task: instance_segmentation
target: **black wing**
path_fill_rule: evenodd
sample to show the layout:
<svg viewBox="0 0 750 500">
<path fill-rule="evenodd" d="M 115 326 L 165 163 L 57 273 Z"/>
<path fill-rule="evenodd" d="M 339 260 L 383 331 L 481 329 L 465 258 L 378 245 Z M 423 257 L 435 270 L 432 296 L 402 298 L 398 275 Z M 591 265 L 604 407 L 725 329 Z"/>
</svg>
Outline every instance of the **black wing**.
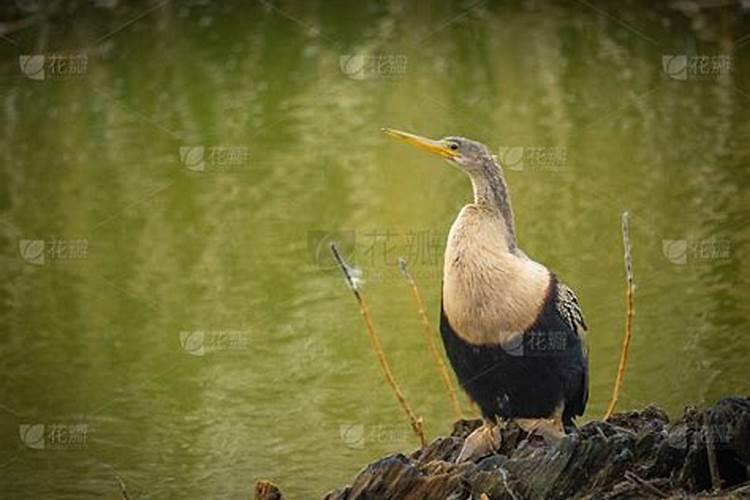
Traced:
<svg viewBox="0 0 750 500">
<path fill-rule="evenodd" d="M 587 327 L 576 295 L 569 287 L 562 283 L 558 282 L 555 306 L 560 316 L 577 338 L 580 349 L 581 371 L 579 376 L 571 380 L 566 392 L 566 413 L 570 415 L 583 415 L 586 406 L 589 392 L 588 385 L 588 349 L 586 343 Z"/>
</svg>

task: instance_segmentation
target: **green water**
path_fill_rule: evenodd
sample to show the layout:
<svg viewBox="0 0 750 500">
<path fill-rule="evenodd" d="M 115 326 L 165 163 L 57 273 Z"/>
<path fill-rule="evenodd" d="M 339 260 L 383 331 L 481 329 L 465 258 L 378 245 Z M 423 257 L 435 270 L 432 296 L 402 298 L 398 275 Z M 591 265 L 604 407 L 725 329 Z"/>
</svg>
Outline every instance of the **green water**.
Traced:
<svg viewBox="0 0 750 500">
<path fill-rule="evenodd" d="M 248 498 L 256 478 L 272 479 L 292 498 L 313 498 L 350 480 L 363 464 L 388 453 L 415 449 L 414 439 L 375 362 L 354 300 L 326 252 L 327 241 L 336 240 L 363 273 L 363 290 L 395 376 L 432 437 L 449 432 L 454 416 L 427 349 L 409 290 L 398 272 L 396 257 L 408 257 L 435 325 L 438 319 L 442 248 L 450 223 L 471 194 L 468 179 L 439 160 L 388 140 L 379 130 L 385 125 L 431 136 L 462 135 L 483 141 L 505 161 L 521 247 L 576 289 L 590 328 L 591 396 L 585 419 L 601 417 L 609 399 L 622 337 L 625 309 L 620 213 L 629 209 L 637 300 L 632 347 L 620 408 L 657 403 L 673 413 L 749 389 L 748 214 L 750 107 L 750 15 L 736 4 L 687 13 L 637 2 L 630 5 L 438 2 L 431 4 L 285 1 L 270 3 L 125 3 L 108 9 L 81 2 L 43 14 L 29 1 L 0 9 L 7 21 L 37 15 L 27 28 L 8 31 L 0 39 L 0 343 L 0 496 L 11 498 L 119 498 L 118 476 L 133 498 Z"/>
</svg>

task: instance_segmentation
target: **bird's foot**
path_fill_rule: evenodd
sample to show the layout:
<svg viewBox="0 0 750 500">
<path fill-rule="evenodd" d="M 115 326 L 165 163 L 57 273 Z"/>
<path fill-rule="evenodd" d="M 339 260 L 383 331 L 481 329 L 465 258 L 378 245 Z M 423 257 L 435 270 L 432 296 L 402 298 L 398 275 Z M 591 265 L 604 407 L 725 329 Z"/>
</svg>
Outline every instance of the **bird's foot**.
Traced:
<svg viewBox="0 0 750 500">
<path fill-rule="evenodd" d="M 479 458 L 483 457 L 499 449 L 502 442 L 502 437 L 499 426 L 494 423 L 485 422 L 483 425 L 476 429 L 466 437 L 462 448 L 456 460 L 456 464 L 468 461 L 474 461 Z"/>
<path fill-rule="evenodd" d="M 546 418 L 516 418 L 514 420 L 520 428 L 530 435 L 535 434 L 542 436 L 546 444 L 555 444 L 561 440 L 565 435 L 564 428 L 561 420 L 554 418 L 544 419 Z"/>
</svg>

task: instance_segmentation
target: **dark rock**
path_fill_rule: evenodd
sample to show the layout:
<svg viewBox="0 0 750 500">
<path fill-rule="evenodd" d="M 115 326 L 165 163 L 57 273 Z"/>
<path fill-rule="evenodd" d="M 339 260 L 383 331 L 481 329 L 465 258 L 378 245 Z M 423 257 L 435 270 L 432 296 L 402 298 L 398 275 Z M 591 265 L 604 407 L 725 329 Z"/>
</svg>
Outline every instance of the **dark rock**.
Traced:
<svg viewBox="0 0 750 500">
<path fill-rule="evenodd" d="M 472 432 L 482 425 L 482 419 L 473 419 L 469 420 L 465 419 L 457 420 L 453 425 L 453 430 L 451 436 L 460 438 L 464 439 Z"/>
<path fill-rule="evenodd" d="M 277 486 L 271 482 L 266 480 L 257 480 L 255 487 L 255 500 L 283 500 L 283 494 Z"/>
<path fill-rule="evenodd" d="M 398 498 L 421 499 L 448 498 L 468 498 L 466 494 L 471 486 L 463 480 L 463 472 L 473 468 L 473 464 L 456 465 L 445 461 L 438 465 L 434 462 L 423 464 L 400 454 L 385 457 L 367 466 L 355 479 L 352 485 L 345 490 L 326 495 L 325 499 L 385 499 Z"/>
<path fill-rule="evenodd" d="M 474 463 L 454 464 L 455 459 L 466 437 L 481 424 L 481 420 L 461 420 L 456 422 L 450 436 L 439 438 L 408 456 L 400 454 L 385 457 L 364 468 L 348 487 L 331 492 L 324 498 L 332 500 L 365 499 L 478 499 L 485 495 L 490 499 L 581 498 L 610 499 L 676 497 L 710 493 L 713 498 L 728 497 L 739 498 L 750 492 L 750 398 L 733 397 L 724 399 L 706 410 L 687 408 L 678 422 L 672 423 L 661 409 L 650 406 L 641 411 L 633 411 L 616 414 L 606 421 L 589 422 L 551 447 L 536 436 L 529 436 L 512 422 L 502 432 L 502 446 L 497 452 Z M 711 478 L 710 456 L 715 460 L 721 491 L 711 491 L 717 478 Z"/>
<path fill-rule="evenodd" d="M 434 441 L 423 448 L 412 453 L 411 458 L 421 462 L 429 462 L 433 460 L 444 460 L 453 461 L 458 455 L 465 439 L 452 436 L 444 438 L 439 438 Z"/>
</svg>

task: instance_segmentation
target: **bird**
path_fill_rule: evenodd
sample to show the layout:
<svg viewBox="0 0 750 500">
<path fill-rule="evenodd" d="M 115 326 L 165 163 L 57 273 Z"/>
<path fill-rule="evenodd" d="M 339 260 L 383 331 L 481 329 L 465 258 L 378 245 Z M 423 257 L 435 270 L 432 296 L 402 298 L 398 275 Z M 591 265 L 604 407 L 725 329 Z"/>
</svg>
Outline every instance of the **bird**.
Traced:
<svg viewBox="0 0 750 500">
<path fill-rule="evenodd" d="M 584 414 L 588 398 L 588 367 L 587 328 L 579 302 L 573 290 L 560 281 L 555 273 L 526 255 L 518 245 L 510 197 L 501 164 L 485 145 L 463 137 L 451 136 L 436 140 L 385 127 L 384 132 L 394 138 L 443 158 L 469 176 L 473 189 L 473 202 L 462 207 L 449 231 L 444 254 L 440 319 L 440 331 L 447 356 L 462 388 L 481 411 L 483 424 L 467 437 L 457 457 L 457 462 L 477 459 L 497 450 L 501 444 L 500 428 L 512 420 L 526 431 L 539 433 L 546 441 L 556 442 L 575 428 L 575 418 Z"/>
</svg>

